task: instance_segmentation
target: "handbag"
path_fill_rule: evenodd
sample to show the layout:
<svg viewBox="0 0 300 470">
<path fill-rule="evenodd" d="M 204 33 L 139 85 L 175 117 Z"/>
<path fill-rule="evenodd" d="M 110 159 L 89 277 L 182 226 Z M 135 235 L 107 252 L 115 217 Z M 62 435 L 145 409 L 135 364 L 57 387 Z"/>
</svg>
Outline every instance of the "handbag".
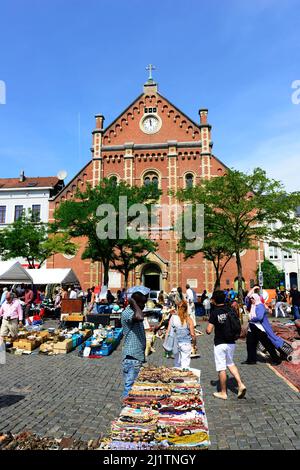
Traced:
<svg viewBox="0 0 300 470">
<path fill-rule="evenodd" d="M 172 322 L 170 330 L 168 334 L 165 338 L 163 345 L 163 348 L 168 352 L 172 352 L 174 348 L 175 344 L 175 338 L 176 328 L 172 320 L 174 319 L 171 319 L 171 323 Z"/>
</svg>

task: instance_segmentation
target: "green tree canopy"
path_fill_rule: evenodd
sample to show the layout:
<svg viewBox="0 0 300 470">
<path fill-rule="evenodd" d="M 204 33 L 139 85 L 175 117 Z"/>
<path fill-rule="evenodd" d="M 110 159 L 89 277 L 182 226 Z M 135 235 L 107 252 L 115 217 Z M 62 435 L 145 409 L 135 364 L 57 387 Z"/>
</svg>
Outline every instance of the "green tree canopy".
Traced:
<svg viewBox="0 0 300 470">
<path fill-rule="evenodd" d="M 29 211 L 26 215 L 25 213 L 12 224 L 2 230 L 1 229 L 0 246 L 0 252 L 3 260 L 7 260 L 20 257 L 26 259 L 28 264 L 29 268 L 34 269 L 38 263 L 38 269 L 51 256 L 58 253 L 63 253 L 72 255 L 76 253 L 77 247 L 70 239 L 67 233 L 49 233 L 49 229 L 48 224 L 40 222 L 36 222 Z"/>
<path fill-rule="evenodd" d="M 263 273 L 263 287 L 266 289 L 273 289 L 277 288 L 280 284 L 281 281 L 284 281 L 284 272 L 278 270 L 276 266 L 270 261 L 265 259 L 261 265 L 261 270 Z M 259 268 L 256 273 L 258 279 Z"/>
<path fill-rule="evenodd" d="M 128 278 L 128 272 L 143 262 L 145 253 L 155 249 L 156 243 L 148 238 L 138 231 L 151 222 L 151 208 L 159 199 L 161 192 L 155 184 L 140 187 L 131 186 L 124 182 L 117 183 L 108 179 L 104 179 L 93 189 L 89 184 L 84 192 L 77 192 L 75 199 L 62 202 L 55 212 L 55 222 L 52 227 L 54 231 L 60 228 L 67 231 L 71 237 L 86 237 L 86 244 L 81 258 L 102 262 L 104 271 L 104 284 L 108 285 L 109 268 L 118 269 Z"/>
<path fill-rule="evenodd" d="M 227 170 L 224 176 L 203 180 L 195 187 L 178 191 L 177 196 L 181 201 L 189 201 L 195 204 L 204 204 L 205 215 L 208 214 L 211 235 L 218 234 L 218 242 L 230 250 L 234 250 L 237 267 L 239 298 L 242 303 L 242 286 L 243 270 L 241 258 L 241 252 L 246 249 L 257 249 L 259 240 L 276 240 L 283 245 L 291 247 L 298 247 L 300 239 L 300 219 L 293 216 L 300 205 L 300 192 L 288 193 L 280 182 L 267 177 L 265 171 L 257 167 L 252 173 L 248 174 L 232 169 Z M 280 222 L 280 228 L 274 228 L 275 222 Z"/>
</svg>

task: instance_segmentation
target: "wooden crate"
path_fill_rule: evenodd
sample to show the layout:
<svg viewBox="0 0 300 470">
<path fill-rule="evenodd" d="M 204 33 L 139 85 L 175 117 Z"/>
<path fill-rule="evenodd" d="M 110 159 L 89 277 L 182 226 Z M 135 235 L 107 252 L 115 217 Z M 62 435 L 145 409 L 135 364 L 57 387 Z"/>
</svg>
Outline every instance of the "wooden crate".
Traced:
<svg viewBox="0 0 300 470">
<path fill-rule="evenodd" d="M 61 305 L 61 313 L 65 313 L 82 312 L 83 310 L 83 304 L 82 299 L 63 299 Z"/>
</svg>

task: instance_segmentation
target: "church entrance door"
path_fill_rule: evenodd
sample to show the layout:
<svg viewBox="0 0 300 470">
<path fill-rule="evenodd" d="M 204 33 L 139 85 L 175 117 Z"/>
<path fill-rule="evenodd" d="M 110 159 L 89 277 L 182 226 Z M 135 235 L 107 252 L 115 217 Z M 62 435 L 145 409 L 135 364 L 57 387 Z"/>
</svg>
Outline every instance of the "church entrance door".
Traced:
<svg viewBox="0 0 300 470">
<path fill-rule="evenodd" d="M 162 274 L 161 270 L 159 266 L 153 263 L 150 263 L 145 265 L 142 272 L 142 277 L 143 285 L 148 288 L 152 290 L 160 291 L 161 289 L 161 284 Z"/>
</svg>

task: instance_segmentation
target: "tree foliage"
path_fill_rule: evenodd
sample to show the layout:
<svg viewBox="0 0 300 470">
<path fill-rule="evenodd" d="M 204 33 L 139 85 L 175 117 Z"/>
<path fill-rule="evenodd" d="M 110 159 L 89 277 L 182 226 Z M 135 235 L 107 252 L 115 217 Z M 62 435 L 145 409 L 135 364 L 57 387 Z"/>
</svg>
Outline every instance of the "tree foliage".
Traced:
<svg viewBox="0 0 300 470">
<path fill-rule="evenodd" d="M 76 253 L 77 249 L 76 245 L 71 241 L 67 233 L 60 233 L 50 234 L 48 224 L 40 222 L 35 222 L 29 210 L 28 214 L 24 214 L 13 223 L 1 231 L 0 244 L 1 259 L 6 260 L 22 257 L 26 260 L 30 269 L 34 269 L 38 263 L 38 269 L 51 256 L 58 253 L 62 253 L 72 255 Z"/>
<path fill-rule="evenodd" d="M 284 281 L 284 272 L 277 269 L 277 268 L 272 262 L 268 260 L 264 260 L 262 264 L 261 265 L 261 270 L 263 273 L 263 284 L 265 289 L 273 289 L 277 288 L 280 284 L 281 281 Z M 256 273 L 258 278 L 259 269 L 258 268 L 257 273 Z"/>
<path fill-rule="evenodd" d="M 203 204 L 209 221 L 208 231 L 213 239 L 217 233 L 217 244 L 234 251 L 237 267 L 239 298 L 242 302 L 242 286 L 243 270 L 241 256 L 242 250 L 257 249 L 259 240 L 271 241 L 277 238 L 279 245 L 298 248 L 300 239 L 300 219 L 294 217 L 297 208 L 300 204 L 300 192 L 288 193 L 280 182 L 267 177 L 265 171 L 257 167 L 252 173 L 248 174 L 232 169 L 227 170 L 226 175 L 206 180 L 204 179 L 195 187 L 179 191 L 177 195 L 181 201 L 189 201 L 195 204 Z M 274 228 L 276 221 L 281 223 Z"/>
</svg>

